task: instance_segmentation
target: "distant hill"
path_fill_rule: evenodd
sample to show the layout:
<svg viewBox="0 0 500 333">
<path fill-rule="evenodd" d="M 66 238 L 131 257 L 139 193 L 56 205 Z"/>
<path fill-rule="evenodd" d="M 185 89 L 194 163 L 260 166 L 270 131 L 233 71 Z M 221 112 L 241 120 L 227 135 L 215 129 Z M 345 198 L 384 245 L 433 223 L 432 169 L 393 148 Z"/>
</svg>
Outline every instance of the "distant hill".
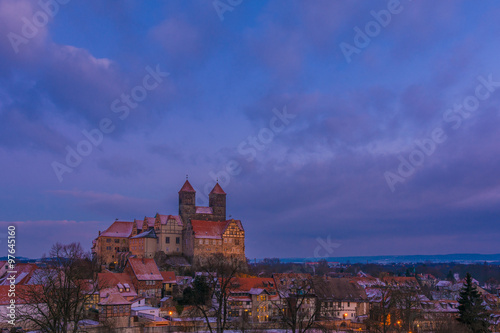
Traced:
<svg viewBox="0 0 500 333">
<path fill-rule="evenodd" d="M 33 262 L 40 261 L 43 259 L 32 259 L 24 257 L 16 257 L 15 260 L 16 263 L 20 263 Z M 2 257 L 0 257 L 0 261 L 7 261 L 8 259 L 7 255 Z"/>
<path fill-rule="evenodd" d="M 451 262 L 467 264 L 488 262 L 486 263 L 500 263 L 500 254 L 449 254 L 445 255 L 409 255 L 387 256 L 359 256 L 345 257 L 305 258 L 280 258 L 280 262 L 292 263 L 316 262 L 325 258 L 328 262 L 351 263 L 370 263 L 381 264 L 404 263 L 449 263 Z M 258 259 L 257 261 L 262 261 L 262 259 Z"/>
</svg>

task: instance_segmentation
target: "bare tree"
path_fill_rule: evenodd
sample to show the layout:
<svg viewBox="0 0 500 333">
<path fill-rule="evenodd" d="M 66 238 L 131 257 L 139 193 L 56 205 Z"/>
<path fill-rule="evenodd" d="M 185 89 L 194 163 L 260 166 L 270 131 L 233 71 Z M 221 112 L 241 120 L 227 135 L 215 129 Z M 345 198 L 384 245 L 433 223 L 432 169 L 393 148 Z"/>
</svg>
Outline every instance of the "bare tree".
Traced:
<svg viewBox="0 0 500 333">
<path fill-rule="evenodd" d="M 394 307 L 397 317 L 397 329 L 407 332 L 412 331 L 414 324 L 415 320 L 419 318 L 421 314 L 421 309 L 419 297 L 417 290 L 407 289 L 394 289 L 391 294 L 391 301 Z"/>
<path fill-rule="evenodd" d="M 23 288 L 18 298 L 25 305 L 19 309 L 18 317 L 20 321 L 43 332 L 79 332 L 78 322 L 86 318 L 86 306 L 92 302 L 94 294 L 98 291 L 96 280 L 97 267 L 91 259 L 90 253 L 86 253 L 78 242 L 67 245 L 57 243 L 52 248 L 47 259 L 45 258 L 45 265 L 35 271 L 28 285 Z"/>
<path fill-rule="evenodd" d="M 378 304 L 375 303 L 370 311 L 370 317 L 368 323 L 370 331 L 377 332 L 386 333 L 390 331 L 391 315 L 394 305 L 391 301 L 391 289 L 384 287 L 380 287 L 380 298 Z"/>
<path fill-rule="evenodd" d="M 280 298 L 279 302 L 274 303 L 278 310 L 278 314 L 283 324 L 294 333 L 300 333 L 305 332 L 311 329 L 320 310 L 319 306 L 316 306 L 316 298 L 313 287 L 311 275 L 298 273 L 296 274 L 275 274 L 275 281 L 277 290 Z"/>
<path fill-rule="evenodd" d="M 215 332 L 221 333 L 228 328 L 228 299 L 232 290 L 235 290 L 238 286 L 235 281 L 236 274 L 245 270 L 244 263 L 238 257 L 230 257 L 219 254 L 213 254 L 205 258 L 198 270 L 201 274 L 195 278 L 192 294 L 187 298 L 191 298 L 188 302 L 194 305 L 194 313 L 200 314 L 204 318 L 208 328 L 211 333 Z M 210 317 L 215 318 L 215 328 L 213 322 L 210 321 Z"/>
</svg>

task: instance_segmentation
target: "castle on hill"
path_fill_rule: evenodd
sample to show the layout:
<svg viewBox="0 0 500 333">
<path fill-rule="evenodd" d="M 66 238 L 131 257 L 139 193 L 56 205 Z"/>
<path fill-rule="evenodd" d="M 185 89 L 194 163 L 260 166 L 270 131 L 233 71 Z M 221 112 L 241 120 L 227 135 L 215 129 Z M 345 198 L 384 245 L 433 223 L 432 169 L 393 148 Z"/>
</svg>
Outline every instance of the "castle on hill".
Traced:
<svg viewBox="0 0 500 333">
<path fill-rule="evenodd" d="M 203 257 L 217 253 L 221 253 L 228 256 L 235 256 L 245 261 L 245 231 L 240 220 L 226 219 L 226 194 L 217 182 L 209 195 L 209 207 L 196 206 L 196 192 L 187 179 L 179 192 L 179 208 L 178 215 L 163 215 L 158 213 L 153 217 L 145 217 L 141 220 L 137 219 L 130 221 L 116 221 L 93 241 L 92 252 L 102 266 L 113 269 L 118 266 L 123 267 L 129 257 L 144 258 L 153 258 L 156 252 L 161 251 L 170 256 L 183 256 L 195 264 L 203 261 Z"/>
</svg>

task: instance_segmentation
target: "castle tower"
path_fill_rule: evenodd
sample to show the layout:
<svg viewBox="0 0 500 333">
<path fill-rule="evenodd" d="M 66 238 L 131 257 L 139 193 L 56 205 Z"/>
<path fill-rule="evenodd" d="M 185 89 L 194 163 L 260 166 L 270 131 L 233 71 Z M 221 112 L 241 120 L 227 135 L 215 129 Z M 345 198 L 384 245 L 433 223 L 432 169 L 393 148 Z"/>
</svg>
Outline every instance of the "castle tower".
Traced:
<svg viewBox="0 0 500 333">
<path fill-rule="evenodd" d="M 178 193 L 179 195 L 179 214 L 183 221 L 184 225 L 186 225 L 191 217 L 195 214 L 195 200 L 196 192 L 187 179 L 186 181 Z"/>
<path fill-rule="evenodd" d="M 209 205 L 212 209 L 215 220 L 224 221 L 226 220 L 226 194 L 217 182 L 212 190 L 209 195 Z"/>
</svg>

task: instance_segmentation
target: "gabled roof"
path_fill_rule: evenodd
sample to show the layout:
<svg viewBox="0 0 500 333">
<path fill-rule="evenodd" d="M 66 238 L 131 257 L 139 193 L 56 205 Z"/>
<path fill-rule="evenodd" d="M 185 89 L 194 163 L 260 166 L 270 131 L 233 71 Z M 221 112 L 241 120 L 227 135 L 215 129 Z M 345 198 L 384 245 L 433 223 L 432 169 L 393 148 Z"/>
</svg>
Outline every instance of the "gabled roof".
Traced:
<svg viewBox="0 0 500 333">
<path fill-rule="evenodd" d="M 175 221 L 179 226 L 183 226 L 182 220 L 180 216 L 176 215 L 168 215 L 158 214 L 157 213 L 156 218 L 158 218 L 160 222 L 160 224 L 165 225 L 170 220 L 175 220 Z"/>
<path fill-rule="evenodd" d="M 235 293 L 240 293 L 244 292 L 252 294 L 259 294 L 264 290 L 271 293 L 275 293 L 276 291 L 274 280 L 271 278 L 249 277 L 251 278 L 234 278 L 232 282 L 233 288 L 232 286 L 231 291 Z"/>
<path fill-rule="evenodd" d="M 128 263 L 132 269 L 136 278 L 142 281 L 146 280 L 163 281 L 163 278 L 154 260 L 150 258 L 129 258 Z"/>
<path fill-rule="evenodd" d="M 119 273 L 108 272 L 104 273 L 98 273 L 98 285 L 100 290 L 100 294 L 103 298 L 107 293 L 114 293 L 119 292 L 118 287 L 120 284 L 125 288 L 120 294 L 125 297 L 136 297 L 137 293 L 134 288 L 133 283 L 131 276 L 125 273 Z M 124 290 L 128 287 L 129 291 Z"/>
<path fill-rule="evenodd" d="M 226 223 L 227 223 L 223 231 L 223 234 L 229 226 L 233 223 L 235 223 L 238 227 L 240 230 L 244 231 L 243 225 L 242 224 L 240 220 L 230 219 L 232 220 L 227 220 Z"/>
<path fill-rule="evenodd" d="M 407 288 L 412 288 L 419 289 L 420 287 L 418 282 L 416 278 L 414 277 L 401 277 L 387 276 L 382 279 L 386 284 L 393 286 L 395 286 Z"/>
<path fill-rule="evenodd" d="M 216 184 L 210 193 L 210 194 L 214 193 L 215 194 L 224 194 L 224 195 L 226 194 L 221 187 L 218 182 Z"/>
<path fill-rule="evenodd" d="M 134 223 L 135 223 L 137 229 L 141 230 L 143 225 L 143 222 L 145 221 L 138 219 L 134 219 Z"/>
<path fill-rule="evenodd" d="M 342 301 L 346 301 L 363 302 L 368 300 L 367 294 L 364 289 L 355 282 L 350 280 L 346 278 L 330 278 L 326 279 L 323 277 L 313 277 L 313 283 L 315 292 L 318 297 L 323 300 Z"/>
<path fill-rule="evenodd" d="M 187 179 L 184 184 L 180 190 L 179 193 L 182 192 L 194 192 L 194 193 L 196 192 Z"/>
<path fill-rule="evenodd" d="M 278 292 L 282 297 L 287 297 L 292 294 L 298 293 L 312 296 L 314 294 L 314 290 L 312 284 L 312 276 L 307 273 L 276 273 L 272 275 Z"/>
<path fill-rule="evenodd" d="M 156 235 L 155 231 L 154 229 L 150 229 L 146 231 L 139 234 L 135 236 L 131 237 L 131 239 L 144 238 L 159 238 Z"/>
<path fill-rule="evenodd" d="M 168 219 L 170 215 L 165 215 L 157 213 L 155 217 L 155 219 L 159 219 L 160 224 L 164 225 L 166 224 Z"/>
<path fill-rule="evenodd" d="M 162 271 L 160 272 L 163 278 L 163 283 L 175 283 L 177 282 L 175 272 L 173 271 Z"/>
<path fill-rule="evenodd" d="M 123 296 L 118 293 L 110 293 L 108 297 L 104 298 L 101 298 L 101 300 L 99 303 L 99 304 L 104 305 L 128 305 L 132 303 L 128 301 L 123 297 Z"/>
<path fill-rule="evenodd" d="M 39 267 L 36 264 L 32 263 L 17 263 L 15 266 L 15 272 L 16 270 L 15 279 L 15 284 L 18 285 L 28 284 L 28 282 Z M 8 275 L 4 275 L 0 280 L 0 285 L 11 285 L 10 280 L 7 280 Z"/>
<path fill-rule="evenodd" d="M 148 227 L 154 227 L 155 222 L 155 218 L 153 217 L 146 217 L 145 216 L 144 221 L 147 223 Z"/>
<path fill-rule="evenodd" d="M 107 230 L 100 234 L 100 237 L 109 237 L 128 238 L 131 234 L 134 227 L 134 222 L 120 221 L 115 221 Z"/>
</svg>

